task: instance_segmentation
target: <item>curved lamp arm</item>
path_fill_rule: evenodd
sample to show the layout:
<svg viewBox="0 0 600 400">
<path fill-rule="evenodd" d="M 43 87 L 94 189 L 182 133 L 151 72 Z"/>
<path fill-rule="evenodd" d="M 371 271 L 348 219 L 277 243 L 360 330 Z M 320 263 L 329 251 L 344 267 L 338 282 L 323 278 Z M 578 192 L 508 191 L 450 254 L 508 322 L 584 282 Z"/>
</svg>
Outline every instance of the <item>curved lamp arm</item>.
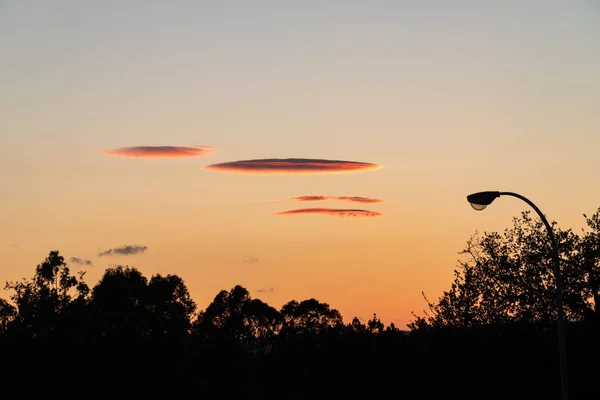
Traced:
<svg viewBox="0 0 600 400">
<path fill-rule="evenodd" d="M 566 355 L 565 330 L 565 316 L 563 304 L 563 288 L 562 275 L 560 267 L 559 255 L 559 251 L 555 235 L 553 231 L 552 227 L 540 209 L 531 201 L 525 197 L 519 194 L 511 192 L 490 192 L 489 202 L 493 201 L 493 197 L 503 196 L 510 196 L 518 198 L 528 204 L 539 216 L 546 228 L 551 241 L 555 280 L 556 284 L 556 300 L 558 327 L 560 366 L 561 382 L 562 400 L 568 400 L 567 362 Z"/>
<path fill-rule="evenodd" d="M 538 215 L 542 221 L 545 226 L 550 237 L 553 253 L 553 258 L 555 269 L 554 273 L 557 280 L 557 287 L 559 284 L 558 280 L 562 281 L 560 272 L 559 259 L 559 252 L 557 243 L 554 232 L 552 227 L 544 215 L 538 207 L 531 201 L 525 197 L 517 193 L 509 192 L 499 192 L 499 196 L 510 196 L 518 198 L 527 203 Z"/>
</svg>

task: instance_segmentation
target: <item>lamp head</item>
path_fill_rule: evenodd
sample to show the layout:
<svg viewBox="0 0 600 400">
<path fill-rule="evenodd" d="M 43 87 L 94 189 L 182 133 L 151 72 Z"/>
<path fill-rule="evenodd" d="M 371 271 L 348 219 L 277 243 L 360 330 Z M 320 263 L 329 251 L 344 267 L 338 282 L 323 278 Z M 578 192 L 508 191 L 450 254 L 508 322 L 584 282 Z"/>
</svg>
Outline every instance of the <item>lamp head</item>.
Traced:
<svg viewBox="0 0 600 400">
<path fill-rule="evenodd" d="M 467 196 L 467 199 L 470 204 L 475 210 L 479 211 L 483 210 L 490 204 L 498 197 L 500 196 L 500 191 L 486 191 L 484 192 L 480 192 L 472 194 Z"/>
</svg>

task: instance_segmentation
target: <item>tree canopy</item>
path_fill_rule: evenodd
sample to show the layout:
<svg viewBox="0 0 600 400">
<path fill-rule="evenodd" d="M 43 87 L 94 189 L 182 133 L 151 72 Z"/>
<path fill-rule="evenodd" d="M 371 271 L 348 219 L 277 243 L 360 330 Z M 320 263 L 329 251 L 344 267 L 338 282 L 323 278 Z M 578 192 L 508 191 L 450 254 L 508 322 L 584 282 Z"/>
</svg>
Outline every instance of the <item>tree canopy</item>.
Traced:
<svg viewBox="0 0 600 400">
<path fill-rule="evenodd" d="M 501 234 L 496 232 L 476 234 L 468 240 L 466 248 L 462 252 L 458 267 L 454 272 L 455 278 L 451 285 L 436 302 L 427 301 L 429 310 L 424 317 L 416 316 L 409 326 L 413 329 L 426 326 L 437 327 L 470 327 L 483 325 L 512 323 L 549 325 L 556 320 L 556 287 L 551 247 L 547 232 L 542 222 L 531 217 L 529 212 L 523 212 L 520 217 L 513 220 L 513 226 Z M 564 307 L 568 321 L 582 321 L 597 314 L 600 304 L 600 209 L 591 217 L 584 216 L 588 226 L 579 235 L 571 230 L 562 230 L 552 223 L 559 249 L 559 256 L 564 288 Z"/>
<path fill-rule="evenodd" d="M 460 255 L 453 281 L 435 302 L 426 299 L 427 310 L 421 315 L 414 314 L 407 331 L 383 323 L 375 314 L 366 321 L 356 316 L 346 323 L 338 310 L 316 299 L 290 300 L 278 309 L 255 297 L 240 285 L 219 292 L 205 308 L 199 309 L 180 276 L 157 274 L 147 277 L 135 267 L 121 266 L 106 269 L 100 280 L 91 287 L 85 282 L 85 271 L 73 273 L 59 251 L 53 251 L 36 267 L 32 278 L 7 283 L 8 299 L 0 299 L 0 359 L 5 360 L 4 379 L 33 393 L 56 398 L 87 398 L 169 396 L 187 396 L 192 387 L 201 398 L 270 399 L 325 399 L 388 396 L 390 392 L 408 397 L 431 398 L 558 398 L 555 285 L 550 245 L 544 225 L 525 211 L 502 233 L 493 232 L 473 235 Z M 553 223 L 560 250 L 560 263 L 564 277 L 569 363 L 573 398 L 594 398 L 600 396 L 594 370 L 578 360 L 596 360 L 600 355 L 600 307 L 600 209 L 590 217 L 583 215 L 588 227 L 580 232 L 563 230 Z"/>
</svg>

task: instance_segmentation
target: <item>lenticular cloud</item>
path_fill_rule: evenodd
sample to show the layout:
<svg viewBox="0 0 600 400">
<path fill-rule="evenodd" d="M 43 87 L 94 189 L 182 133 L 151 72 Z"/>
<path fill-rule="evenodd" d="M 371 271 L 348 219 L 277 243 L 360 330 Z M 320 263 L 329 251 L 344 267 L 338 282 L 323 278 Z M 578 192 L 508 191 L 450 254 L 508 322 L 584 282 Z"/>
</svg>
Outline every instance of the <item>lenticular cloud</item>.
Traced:
<svg viewBox="0 0 600 400">
<path fill-rule="evenodd" d="M 352 161 L 328 160 L 322 159 L 289 158 L 285 159 L 261 159 L 236 161 L 210 165 L 204 168 L 208 170 L 220 172 L 232 172 L 254 174 L 320 174 L 343 173 L 356 172 L 381 168 L 379 165 L 368 163 Z"/>
<path fill-rule="evenodd" d="M 360 197 L 354 196 L 302 196 L 298 197 L 294 197 L 290 199 L 300 202 L 311 202 L 332 200 L 333 201 L 344 201 L 358 203 L 380 203 L 384 200 L 373 198 Z"/>
<path fill-rule="evenodd" d="M 324 215 L 335 216 L 345 218 L 372 217 L 377 217 L 382 215 L 381 213 L 373 211 L 358 209 L 344 209 L 322 208 L 305 208 L 301 209 L 297 209 L 280 212 L 274 215 L 304 215 L 309 214 Z"/>
<path fill-rule="evenodd" d="M 120 157 L 135 158 L 178 158 L 201 157 L 212 154 L 217 149 L 209 146 L 136 146 L 134 147 L 126 147 L 108 150 L 104 150 L 104 154 Z"/>
</svg>

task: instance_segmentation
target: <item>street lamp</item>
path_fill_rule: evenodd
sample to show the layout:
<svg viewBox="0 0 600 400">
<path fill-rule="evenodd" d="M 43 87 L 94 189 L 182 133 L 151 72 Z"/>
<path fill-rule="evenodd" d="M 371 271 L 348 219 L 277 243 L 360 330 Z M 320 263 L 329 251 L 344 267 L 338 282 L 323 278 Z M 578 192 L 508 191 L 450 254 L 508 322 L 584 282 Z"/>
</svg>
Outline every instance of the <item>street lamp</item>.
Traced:
<svg viewBox="0 0 600 400">
<path fill-rule="evenodd" d="M 489 191 L 472 194 L 466 197 L 468 201 L 474 209 L 480 211 L 484 209 L 500 196 L 511 196 L 520 199 L 528 204 L 540 217 L 546 228 L 551 241 L 554 266 L 554 271 L 556 286 L 556 301 L 559 346 L 560 368 L 561 384 L 562 400 L 568 400 L 567 362 L 566 357 L 565 328 L 565 316 L 563 306 L 563 297 L 562 278 L 559 261 L 559 252 L 555 236 L 551 226 L 546 218 L 535 204 L 525 197 L 516 193 L 509 192 Z"/>
</svg>

